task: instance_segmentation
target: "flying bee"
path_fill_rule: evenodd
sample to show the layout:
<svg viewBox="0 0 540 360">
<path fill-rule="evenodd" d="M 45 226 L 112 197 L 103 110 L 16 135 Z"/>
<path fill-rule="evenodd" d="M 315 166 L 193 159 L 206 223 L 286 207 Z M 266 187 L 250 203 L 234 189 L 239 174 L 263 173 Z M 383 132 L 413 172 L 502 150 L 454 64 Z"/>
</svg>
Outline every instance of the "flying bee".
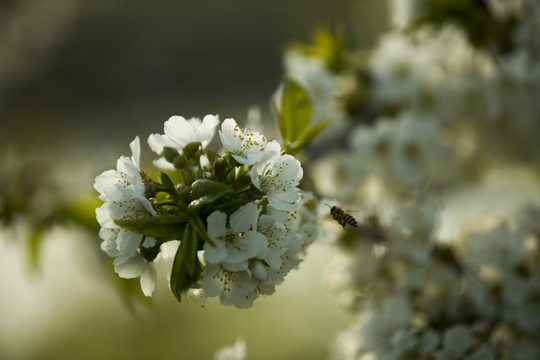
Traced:
<svg viewBox="0 0 540 360">
<path fill-rule="evenodd" d="M 343 209 L 336 206 L 331 206 L 325 203 L 325 205 L 329 206 L 330 208 L 330 213 L 333 219 L 337 221 L 344 229 L 346 228 L 346 224 L 348 224 L 352 227 L 357 227 L 357 222 L 354 217 L 344 211 Z"/>
</svg>

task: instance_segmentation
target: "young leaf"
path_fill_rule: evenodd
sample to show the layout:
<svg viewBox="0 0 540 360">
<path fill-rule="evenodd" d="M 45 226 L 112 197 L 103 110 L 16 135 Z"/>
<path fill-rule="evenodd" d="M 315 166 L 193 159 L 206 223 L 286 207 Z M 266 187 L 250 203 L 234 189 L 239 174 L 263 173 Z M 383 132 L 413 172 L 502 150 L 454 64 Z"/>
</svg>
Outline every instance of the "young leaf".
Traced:
<svg viewBox="0 0 540 360">
<path fill-rule="evenodd" d="M 193 201 L 188 205 L 187 209 L 189 213 L 194 213 L 204 206 L 209 204 L 226 195 L 232 191 L 232 189 L 229 185 L 219 182 L 207 179 L 199 179 L 192 183 L 191 189 L 190 196 Z"/>
<path fill-rule="evenodd" d="M 116 224 L 125 229 L 145 236 L 166 240 L 179 239 L 182 237 L 186 224 L 188 221 L 187 216 L 183 215 L 179 215 L 177 216 L 156 216 L 138 219 L 120 220 L 115 220 Z"/>
<path fill-rule="evenodd" d="M 204 196 L 212 195 L 225 194 L 232 190 L 229 185 L 220 182 L 207 179 L 199 179 L 194 181 L 191 187 L 191 191 L 190 195 L 193 200 L 200 198 Z"/>
<path fill-rule="evenodd" d="M 161 180 L 162 184 L 166 191 L 168 193 L 173 196 L 174 200 L 178 202 L 180 199 L 180 197 L 177 191 L 173 182 L 167 174 L 163 172 L 161 172 Z"/>
<path fill-rule="evenodd" d="M 187 211 L 189 214 L 193 214 L 203 207 L 212 203 L 225 195 L 231 191 L 227 191 L 227 193 L 219 193 L 219 194 L 203 196 L 197 199 L 192 201 L 187 207 Z"/>
<path fill-rule="evenodd" d="M 307 129 L 311 120 L 312 114 L 312 105 L 308 94 L 297 82 L 288 77 L 285 81 L 282 98 L 281 110 L 278 116 L 278 127 L 285 142 L 290 143 L 298 141 L 303 135 Z"/>
</svg>

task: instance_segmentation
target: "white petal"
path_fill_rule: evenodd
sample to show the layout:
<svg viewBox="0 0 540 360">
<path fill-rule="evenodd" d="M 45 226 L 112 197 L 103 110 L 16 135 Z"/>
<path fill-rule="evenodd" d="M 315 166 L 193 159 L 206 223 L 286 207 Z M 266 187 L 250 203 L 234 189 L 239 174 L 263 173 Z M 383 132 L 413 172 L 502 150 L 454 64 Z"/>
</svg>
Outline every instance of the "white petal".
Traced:
<svg viewBox="0 0 540 360">
<path fill-rule="evenodd" d="M 113 170 L 107 170 L 102 173 L 95 178 L 94 189 L 100 193 L 99 198 L 104 201 L 111 199 L 111 191 L 115 192 L 119 190 L 117 190 L 117 184 L 121 179 L 117 171 Z"/>
<path fill-rule="evenodd" d="M 175 169 L 174 165 L 167 161 L 164 157 L 160 157 L 160 158 L 153 160 L 153 164 L 158 168 L 164 170 L 171 170 L 171 171 L 175 170 Z"/>
<path fill-rule="evenodd" d="M 130 143 L 130 148 L 132 152 L 132 156 L 131 158 L 136 167 L 140 169 L 140 155 L 141 151 L 140 146 L 140 140 L 138 136 L 136 136 L 134 140 Z"/>
<path fill-rule="evenodd" d="M 296 209 L 298 206 L 298 202 L 301 196 L 299 192 L 285 191 L 276 191 L 267 193 L 267 197 L 270 205 L 275 208 L 279 210 L 291 211 Z"/>
<path fill-rule="evenodd" d="M 148 248 L 152 247 L 156 244 L 156 240 L 153 238 L 146 237 L 142 244 L 143 247 Z"/>
<path fill-rule="evenodd" d="M 258 283 L 258 281 L 252 277 L 249 273 L 245 271 L 241 271 L 236 274 L 236 281 L 231 281 L 231 291 L 227 297 L 229 300 L 233 301 L 245 296 L 255 289 Z"/>
<path fill-rule="evenodd" d="M 241 164 L 246 165 L 251 165 L 256 163 L 260 161 L 264 153 L 260 152 L 255 153 L 251 152 L 247 152 L 247 156 L 246 154 L 239 155 L 233 154 L 231 154 L 236 161 Z"/>
<path fill-rule="evenodd" d="M 233 213 L 230 217 L 229 221 L 233 231 L 236 233 L 244 232 L 250 229 L 257 229 L 257 221 L 259 214 L 261 210 L 258 206 L 253 203 L 249 203 L 239 208 L 235 213 Z"/>
<path fill-rule="evenodd" d="M 278 158 L 281 154 L 281 146 L 278 141 L 273 140 L 266 145 L 264 151 L 265 155 L 263 160 L 268 161 L 271 159 Z"/>
<path fill-rule="evenodd" d="M 235 130 L 238 126 L 235 120 L 231 118 L 226 118 L 223 122 L 221 126 L 221 130 L 219 132 L 219 136 L 224 148 L 230 152 L 234 152 L 238 149 L 238 144 L 241 144 L 241 140 L 238 139 L 238 137 L 234 137 Z"/>
<path fill-rule="evenodd" d="M 282 263 L 281 257 L 280 255 L 280 251 L 268 251 L 266 256 L 262 259 L 267 262 L 269 266 L 276 270 L 278 270 L 280 267 Z"/>
<path fill-rule="evenodd" d="M 146 261 L 140 256 L 130 258 L 123 262 L 124 263 L 115 264 L 115 272 L 117 272 L 120 277 L 125 278 L 134 278 L 138 277 L 142 274 L 146 267 Z"/>
<path fill-rule="evenodd" d="M 215 135 L 216 128 L 219 123 L 219 117 L 216 115 L 209 115 L 204 116 L 201 127 L 199 129 L 199 137 L 203 147 L 204 148 L 210 143 Z"/>
<path fill-rule="evenodd" d="M 207 228 L 209 237 L 213 239 L 224 236 L 226 233 L 226 225 L 227 215 L 219 211 L 215 211 L 209 215 L 207 219 Z"/>
<path fill-rule="evenodd" d="M 150 134 L 147 141 L 149 146 L 155 153 L 160 154 L 162 153 L 163 149 L 164 146 L 176 148 L 178 148 L 178 144 L 171 140 L 167 135 L 157 134 Z"/>
<path fill-rule="evenodd" d="M 171 116 L 164 124 L 164 132 L 171 140 L 177 144 L 176 147 L 181 150 L 186 144 L 194 140 L 194 133 L 193 128 L 190 124 L 190 122 L 198 122 L 200 126 L 200 120 L 196 119 L 192 119 L 188 120 L 181 116 Z"/>
<path fill-rule="evenodd" d="M 140 276 L 140 280 L 141 288 L 145 296 L 150 297 L 155 289 L 156 285 L 156 271 L 153 265 L 149 263 L 146 263 L 146 267 Z"/>
<path fill-rule="evenodd" d="M 261 281 L 266 279 L 268 277 L 268 273 L 265 266 L 263 265 L 261 261 L 255 261 L 253 265 L 250 267 L 254 277 Z"/>
<path fill-rule="evenodd" d="M 117 248 L 121 254 L 131 257 L 135 256 L 136 253 L 142 238 L 142 236 L 133 232 L 125 230 L 121 230 L 118 235 L 117 240 Z"/>
<path fill-rule="evenodd" d="M 214 297 L 218 295 L 223 288 L 222 283 L 218 280 L 220 276 L 216 276 L 219 271 L 221 267 L 220 265 L 216 265 L 210 264 L 205 267 L 202 273 L 202 287 L 206 295 L 210 297 Z"/>
<path fill-rule="evenodd" d="M 100 247 L 105 253 L 111 257 L 115 257 L 121 255 L 119 251 L 116 248 L 116 242 L 109 240 L 105 240 L 101 243 Z"/>
<path fill-rule="evenodd" d="M 268 244 L 266 237 L 262 234 L 255 231 L 246 231 L 244 235 L 244 239 L 240 241 L 241 246 L 245 249 L 246 254 L 248 258 L 252 258 L 257 256 L 267 248 Z"/>
<path fill-rule="evenodd" d="M 164 260 L 172 260 L 175 256 L 179 246 L 180 242 L 180 241 L 175 240 L 173 241 L 168 241 L 164 243 L 160 246 L 160 254 Z"/>
<path fill-rule="evenodd" d="M 225 269 L 231 272 L 237 272 L 247 270 L 249 265 L 247 259 L 243 260 L 238 262 L 234 262 L 235 258 L 234 260 L 230 255 L 227 259 L 228 260 L 230 259 L 234 261 L 232 262 L 227 261 L 221 264 Z"/>
<path fill-rule="evenodd" d="M 260 176 L 262 171 L 261 166 L 257 165 L 256 165 L 252 167 L 250 171 L 250 176 L 252 183 L 257 189 L 262 190 L 261 184 L 261 180 L 259 176 Z"/>
<path fill-rule="evenodd" d="M 279 175 L 280 180 L 288 182 L 292 184 L 289 186 L 296 186 L 303 177 L 303 170 L 299 161 L 290 155 L 286 155 L 279 157 L 275 164 L 275 168 L 281 168 L 282 170 Z"/>
<path fill-rule="evenodd" d="M 204 247 L 204 257 L 206 261 L 210 264 L 217 264 L 228 258 L 229 255 L 225 241 L 217 239 L 214 239 L 215 247 L 211 246 L 209 243 L 205 243 L 203 247 Z"/>
</svg>

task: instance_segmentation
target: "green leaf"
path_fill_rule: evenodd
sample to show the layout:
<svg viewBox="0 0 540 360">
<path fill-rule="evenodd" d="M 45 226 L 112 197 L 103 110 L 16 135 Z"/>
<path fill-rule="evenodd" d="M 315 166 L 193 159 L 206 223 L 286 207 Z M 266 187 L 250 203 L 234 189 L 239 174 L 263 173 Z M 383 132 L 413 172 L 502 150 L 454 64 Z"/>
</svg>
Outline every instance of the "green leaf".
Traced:
<svg viewBox="0 0 540 360">
<path fill-rule="evenodd" d="M 168 193 L 173 196 L 173 197 L 175 201 L 179 201 L 180 197 L 177 191 L 173 182 L 167 174 L 163 172 L 161 172 L 161 180 L 162 184 L 166 191 Z"/>
<path fill-rule="evenodd" d="M 177 216 L 155 216 L 141 219 L 121 220 L 115 220 L 115 223 L 125 229 L 142 235 L 159 239 L 163 241 L 177 239 L 181 238 L 185 229 L 186 224 L 188 220 L 187 216 L 183 215 L 179 215 Z"/>
<path fill-rule="evenodd" d="M 181 241 L 179 248 L 181 252 L 182 258 L 183 263 L 186 268 L 188 275 L 193 275 L 195 271 L 195 264 L 197 260 L 197 245 L 198 239 L 197 232 L 193 228 L 193 227 L 188 225 L 185 229 L 184 235 Z"/>
<path fill-rule="evenodd" d="M 176 254 L 173 263 L 170 282 L 171 290 L 178 301 L 181 301 L 181 295 L 191 288 L 199 279 L 202 271 L 202 267 L 197 256 L 197 242 L 198 240 L 196 232 L 192 228 L 190 224 L 186 225 L 184 235 Z"/>
<path fill-rule="evenodd" d="M 312 105 L 308 94 L 297 82 L 290 78 L 286 78 L 284 86 L 281 108 L 278 118 L 278 127 L 285 142 L 290 143 L 298 141 L 303 135 L 307 129 L 311 120 L 312 114 Z"/>
</svg>

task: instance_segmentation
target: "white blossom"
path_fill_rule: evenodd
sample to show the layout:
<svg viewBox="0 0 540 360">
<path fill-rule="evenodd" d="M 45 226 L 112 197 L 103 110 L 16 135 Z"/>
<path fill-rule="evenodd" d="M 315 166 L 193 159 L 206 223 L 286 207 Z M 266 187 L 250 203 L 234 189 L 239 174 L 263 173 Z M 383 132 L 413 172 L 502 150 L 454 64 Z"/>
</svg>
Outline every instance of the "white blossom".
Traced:
<svg viewBox="0 0 540 360">
<path fill-rule="evenodd" d="M 291 270 L 297 268 L 303 257 L 307 246 L 315 239 L 317 233 L 315 223 L 314 208 L 308 209 L 302 201 L 298 210 L 288 212 L 267 207 L 267 214 L 260 215 L 255 204 L 247 204 L 231 215 L 228 227 L 226 215 L 216 211 L 208 217 L 208 234 L 216 244 L 215 248 L 205 244 L 205 259 L 208 263 L 203 271 L 201 285 L 206 295 L 211 297 L 218 296 L 222 304 L 245 308 L 251 307 L 256 299 L 261 295 L 270 295 L 274 293 L 276 285 L 280 284 Z M 250 232 L 258 234 L 248 245 L 246 234 Z M 230 256 L 241 260 L 237 263 L 226 261 Z M 308 193 L 307 199 L 312 202 L 313 196 Z M 243 238 L 238 238 L 238 234 L 243 234 Z M 233 228 L 241 232 L 236 234 Z M 261 236 L 265 241 L 259 242 Z"/>
<path fill-rule="evenodd" d="M 265 153 L 265 148 L 267 141 L 265 137 L 257 132 L 253 131 L 249 125 L 244 129 L 240 129 L 235 120 L 231 118 L 228 118 L 223 121 L 221 128 L 219 132 L 219 136 L 224 147 L 233 157 L 237 161 L 241 164 L 247 165 L 251 165 L 259 161 Z"/>
<path fill-rule="evenodd" d="M 165 146 L 173 148 L 181 151 L 188 143 L 195 142 L 200 142 L 205 149 L 213 138 L 215 134 L 216 128 L 219 123 L 219 119 L 217 115 L 206 115 L 202 120 L 195 118 L 186 119 L 181 116 L 171 116 L 164 124 L 164 134 L 151 134 L 148 138 L 148 143 L 151 149 L 156 153 L 161 155 Z M 154 161 L 157 167 L 173 169 L 172 165 L 166 162 L 164 158 L 160 158 Z"/>
<path fill-rule="evenodd" d="M 240 271 L 229 271 L 220 264 L 207 264 L 202 273 L 202 280 L 201 284 L 206 296 L 211 297 L 219 296 L 221 303 L 227 305 L 234 305 L 239 308 L 245 308 L 251 306 L 251 303 L 245 305 L 244 300 L 249 293 L 256 287 L 258 282 L 252 275 L 248 269 Z"/>
<path fill-rule="evenodd" d="M 269 204 L 276 209 L 290 211 L 296 209 L 301 196 L 301 191 L 297 187 L 303 175 L 303 170 L 299 161 L 290 155 L 280 155 L 281 148 L 278 142 L 270 142 L 263 158 L 251 169 L 250 174 L 253 185 L 262 191 L 266 193 Z"/>
<path fill-rule="evenodd" d="M 204 256 L 207 262 L 211 264 L 220 264 L 229 271 L 235 271 L 246 270 L 248 266 L 248 260 L 257 256 L 267 249 L 267 240 L 264 235 L 257 232 L 257 222 L 260 210 L 254 203 L 248 203 L 240 208 L 230 216 L 229 223 L 227 225 L 227 215 L 219 211 L 215 211 L 207 218 L 208 226 L 208 234 L 216 246 L 211 246 L 208 242 L 204 246 Z"/>
<path fill-rule="evenodd" d="M 99 198 L 104 201 L 103 205 L 96 209 L 97 220 L 101 226 L 99 234 L 103 241 L 101 247 L 108 255 L 115 258 L 114 263 L 115 270 L 122 278 L 131 278 L 140 277 L 142 290 L 146 296 L 150 296 L 155 288 L 156 274 L 152 263 L 146 261 L 139 252 L 139 246 L 150 247 L 156 243 L 154 239 L 148 238 L 141 244 L 143 237 L 130 231 L 121 228 L 113 221 L 117 220 L 138 219 L 152 216 L 156 214 L 150 202 L 144 195 L 145 187 L 139 170 L 140 143 L 137 136 L 130 146 L 133 154 L 131 158 L 122 156 L 117 160 L 117 170 L 108 170 L 96 177 L 94 188 L 100 193 Z"/>
</svg>

